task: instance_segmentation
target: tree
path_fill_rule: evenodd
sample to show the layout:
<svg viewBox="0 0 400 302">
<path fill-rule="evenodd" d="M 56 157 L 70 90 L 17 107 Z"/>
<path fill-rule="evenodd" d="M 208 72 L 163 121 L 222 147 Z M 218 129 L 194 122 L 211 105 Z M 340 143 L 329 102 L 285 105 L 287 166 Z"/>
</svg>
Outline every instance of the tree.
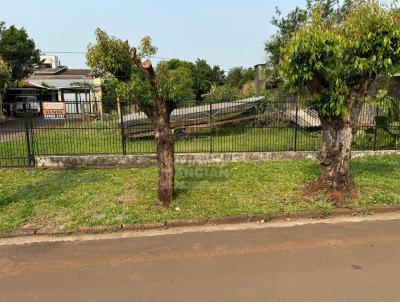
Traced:
<svg viewBox="0 0 400 302">
<path fill-rule="evenodd" d="M 268 72 L 267 76 L 270 82 L 276 82 L 278 78 L 279 63 L 281 59 L 281 50 L 291 38 L 310 17 L 311 14 L 317 7 L 320 12 L 320 17 L 325 20 L 330 19 L 330 20 L 334 19 L 339 20 L 345 16 L 344 15 L 360 2 L 359 0 L 344 0 L 341 6 L 337 0 L 307 0 L 306 7 L 304 8 L 297 7 L 285 16 L 282 16 L 282 12 L 276 7 L 276 14 L 271 21 L 271 24 L 277 27 L 277 31 L 265 44 L 265 50 L 267 54 L 267 58 Z"/>
<path fill-rule="evenodd" d="M 365 1 L 352 8 L 342 19 L 324 18 L 319 9 L 315 9 L 309 21 L 303 24 L 300 28 L 284 46 L 280 63 L 280 74 L 284 80 L 284 84 L 294 92 L 299 90 L 306 93 L 310 99 L 309 106 L 318 112 L 322 125 L 322 143 L 320 155 L 320 184 L 330 190 L 336 202 L 342 202 L 344 197 L 354 189 L 350 171 L 352 128 L 360 113 L 360 106 L 370 92 L 371 84 L 380 78 L 391 74 L 400 63 L 400 18 L 399 11 L 381 4 L 377 1 Z"/>
<path fill-rule="evenodd" d="M 113 37 L 109 37 L 104 31 L 96 29 L 96 43 L 88 45 L 87 62 L 91 69 L 97 73 L 110 73 L 121 82 L 117 92 L 135 104 L 153 122 L 155 129 L 155 137 L 159 175 L 158 180 L 158 192 L 159 200 L 166 206 L 170 205 L 173 199 L 174 179 L 174 164 L 173 133 L 170 126 L 170 114 L 181 102 L 191 101 L 193 97 L 192 88 L 191 70 L 181 64 L 175 65 L 169 61 L 160 62 L 155 69 L 148 57 L 156 54 L 157 48 L 151 44 L 151 37 L 143 38 L 138 48 L 130 48 L 129 43 Z"/>
<path fill-rule="evenodd" d="M 14 80 L 21 80 L 32 74 L 37 66 L 41 63 L 40 56 L 40 51 L 36 49 L 35 42 L 28 35 L 24 28 L 18 29 L 14 26 L 10 26 L 9 28 L 5 28 L 4 23 L 0 21 L 0 55 L 10 68 L 13 81 Z"/>
<path fill-rule="evenodd" d="M 212 86 L 210 90 L 207 94 L 206 97 L 206 101 L 209 102 L 226 102 L 238 100 L 241 98 L 241 94 L 239 88 L 228 85 L 222 85 L 220 86 Z"/>
<path fill-rule="evenodd" d="M 226 78 L 226 84 L 236 87 L 240 89 L 244 86 L 243 85 L 254 80 L 254 72 L 253 68 L 249 68 L 245 69 L 242 67 L 235 67 L 230 70 Z"/>
<path fill-rule="evenodd" d="M 117 105 L 115 101 L 119 97 L 117 93 L 118 88 L 120 84 L 120 82 L 114 77 L 110 77 L 106 79 L 105 79 L 101 87 L 102 89 L 102 103 L 104 112 L 110 113 L 112 111 L 116 111 L 117 109 Z"/>
<path fill-rule="evenodd" d="M 219 67 L 221 66 L 215 65 L 212 69 L 212 81 L 214 85 L 222 85 L 225 83 L 226 79 L 225 72 L 224 70 Z"/>
<path fill-rule="evenodd" d="M 5 62 L 3 61 L 1 57 L 0 58 L 0 118 L 2 117 L 3 113 L 3 108 L 2 104 L 3 94 L 6 90 L 11 80 L 11 73 L 9 68 Z"/>
<path fill-rule="evenodd" d="M 193 92 L 195 96 L 196 101 L 200 102 L 202 100 L 202 96 L 210 90 L 213 85 L 220 85 L 224 84 L 225 77 L 225 73 L 219 66 L 215 66 L 211 67 L 206 60 L 201 59 L 197 59 L 195 63 L 190 62 L 177 59 L 172 59 L 168 61 L 168 68 L 175 69 L 179 67 L 184 67 L 191 71 L 191 76 L 193 83 Z"/>
<path fill-rule="evenodd" d="M 222 85 L 224 82 L 224 71 L 218 66 L 211 67 L 206 60 L 197 59 L 193 67 L 193 72 L 194 92 L 196 96 L 196 101 L 202 101 L 202 95 L 206 94 L 210 90 L 213 85 Z"/>
</svg>

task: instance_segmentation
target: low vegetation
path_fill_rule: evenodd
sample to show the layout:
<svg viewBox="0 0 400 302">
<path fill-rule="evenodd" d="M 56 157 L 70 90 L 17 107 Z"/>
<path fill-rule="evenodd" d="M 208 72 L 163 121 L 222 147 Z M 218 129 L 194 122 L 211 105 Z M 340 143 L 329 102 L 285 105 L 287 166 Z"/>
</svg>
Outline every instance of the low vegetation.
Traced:
<svg viewBox="0 0 400 302">
<path fill-rule="evenodd" d="M 0 232 L 8 232 L 23 228 L 49 228 L 73 230 L 86 226 L 103 226 L 160 222 L 172 219 L 208 218 L 231 215 L 248 214 L 262 214 L 267 218 L 274 214 L 315 210 L 327 215 L 333 208 L 323 190 L 312 194 L 306 190 L 306 183 L 316 178 L 319 171 L 317 161 L 283 161 L 279 162 L 229 164 L 202 166 L 178 166 L 176 174 L 175 199 L 171 208 L 165 208 L 159 204 L 157 194 L 157 168 L 119 169 L 40 170 L 28 169 L 3 169 L 0 181 Z M 400 204 L 400 156 L 385 156 L 387 157 L 355 159 L 352 163 L 353 176 L 358 188 L 358 199 L 346 199 L 344 207 L 360 207 L 366 211 L 373 205 Z"/>
</svg>

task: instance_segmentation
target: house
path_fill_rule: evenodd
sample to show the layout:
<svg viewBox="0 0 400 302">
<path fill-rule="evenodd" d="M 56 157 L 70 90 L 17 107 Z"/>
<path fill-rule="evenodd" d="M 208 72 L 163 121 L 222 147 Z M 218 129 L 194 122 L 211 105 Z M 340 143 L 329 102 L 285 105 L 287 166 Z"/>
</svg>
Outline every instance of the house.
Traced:
<svg viewBox="0 0 400 302">
<path fill-rule="evenodd" d="M 56 100 L 60 102 L 65 102 L 67 114 L 79 114 L 83 113 L 92 114 L 102 114 L 101 93 L 101 88 L 102 80 L 94 77 L 89 69 L 70 69 L 66 66 L 61 65 L 57 56 L 42 55 L 41 58 L 43 62 L 42 66 L 35 71 L 26 81 L 27 86 L 35 85 L 39 87 L 43 87 L 57 92 Z"/>
<path fill-rule="evenodd" d="M 43 115 L 43 104 L 59 102 L 65 103 L 65 115 L 74 116 L 103 116 L 101 87 L 102 83 L 102 79 L 93 77 L 91 71 L 87 69 L 70 69 L 66 66 L 61 65 L 57 56 L 49 56 L 45 55 L 41 57 L 43 64 L 28 78 L 23 83 L 22 87 L 7 89 L 5 100 L 2 111 L 7 117 L 16 117 L 22 114 L 29 113 L 35 115 Z"/>
</svg>

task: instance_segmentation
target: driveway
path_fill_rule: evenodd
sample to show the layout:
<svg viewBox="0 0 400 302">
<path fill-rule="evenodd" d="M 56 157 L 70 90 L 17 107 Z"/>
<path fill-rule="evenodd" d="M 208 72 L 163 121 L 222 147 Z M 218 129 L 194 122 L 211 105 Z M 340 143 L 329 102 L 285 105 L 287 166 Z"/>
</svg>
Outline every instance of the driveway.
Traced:
<svg viewBox="0 0 400 302">
<path fill-rule="evenodd" d="M 13 118 L 15 119 L 8 120 L 0 123 L 0 143 L 10 141 L 25 136 L 26 127 L 24 118 Z M 57 120 L 45 119 L 41 117 L 33 118 L 31 121 L 35 131 L 44 131 L 49 130 L 56 127 L 60 127 L 65 124 L 65 120 Z"/>
<path fill-rule="evenodd" d="M 57 242 L 0 246 L 0 301 L 97 301 L 146 301 L 150 302 L 165 301 L 230 301 L 266 301 L 321 302 L 338 301 L 365 302 L 370 301 L 391 302 L 400 300 L 400 220 L 304 225 L 291 227 L 191 233 L 146 237 L 89 241 Z"/>
</svg>

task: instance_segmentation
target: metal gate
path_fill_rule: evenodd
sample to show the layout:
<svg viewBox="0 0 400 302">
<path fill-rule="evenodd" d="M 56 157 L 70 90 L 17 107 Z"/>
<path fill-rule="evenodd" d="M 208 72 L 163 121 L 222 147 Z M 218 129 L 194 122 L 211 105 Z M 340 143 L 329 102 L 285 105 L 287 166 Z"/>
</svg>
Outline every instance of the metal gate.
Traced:
<svg viewBox="0 0 400 302">
<path fill-rule="evenodd" d="M 34 142 L 34 129 L 32 117 L 27 116 L 14 118 L 6 117 L 3 114 L 0 118 L 0 167 L 27 167 L 35 165 Z"/>
</svg>

